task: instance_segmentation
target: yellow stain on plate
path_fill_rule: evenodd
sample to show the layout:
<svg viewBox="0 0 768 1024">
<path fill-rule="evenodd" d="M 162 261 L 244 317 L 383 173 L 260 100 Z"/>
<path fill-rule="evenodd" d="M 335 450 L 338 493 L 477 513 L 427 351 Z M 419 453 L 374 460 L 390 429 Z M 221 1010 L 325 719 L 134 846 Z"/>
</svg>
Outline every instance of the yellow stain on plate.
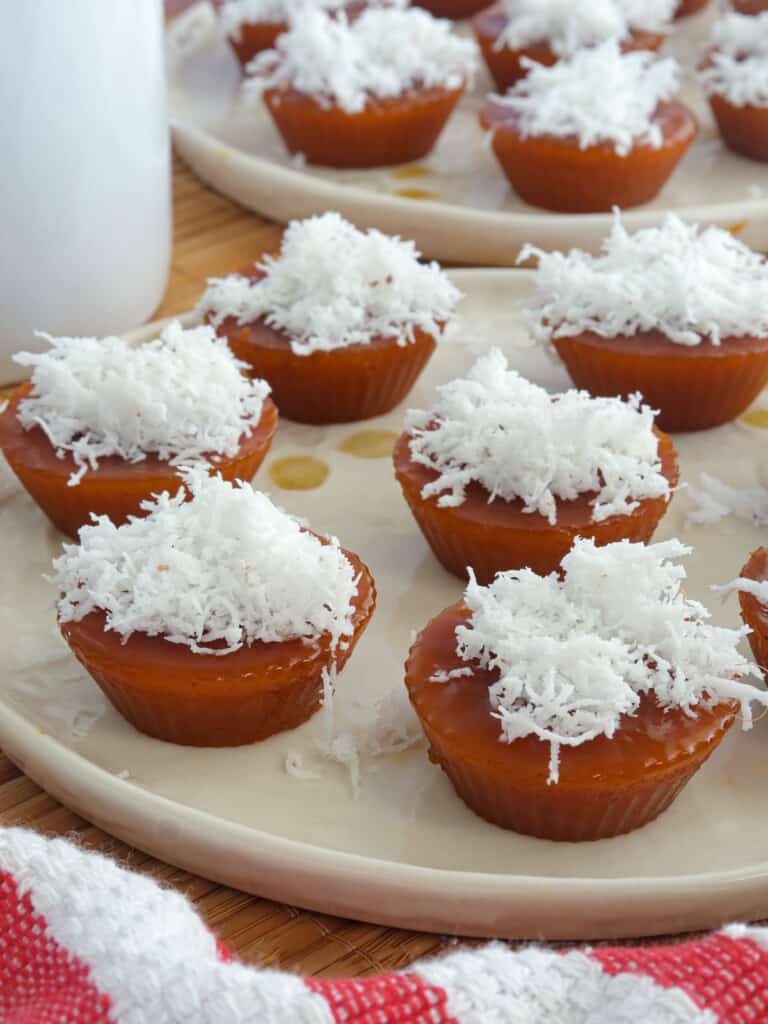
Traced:
<svg viewBox="0 0 768 1024">
<path fill-rule="evenodd" d="M 274 460 L 270 465 L 268 470 L 270 478 L 278 487 L 288 490 L 309 490 L 322 486 L 329 473 L 329 467 L 325 462 L 313 456 L 289 456 Z"/>
<path fill-rule="evenodd" d="M 741 422 L 748 426 L 760 429 L 768 429 L 768 408 L 759 408 L 745 413 L 741 418 Z"/>
<path fill-rule="evenodd" d="M 428 177 L 431 173 L 430 169 L 423 165 L 415 164 L 397 168 L 391 172 L 392 177 L 401 180 Z"/>
<path fill-rule="evenodd" d="M 384 430 L 364 430 L 352 434 L 342 440 L 338 447 L 343 452 L 363 459 L 377 459 L 391 456 L 396 442 L 399 435 L 395 432 Z"/>
<path fill-rule="evenodd" d="M 738 221 L 728 226 L 727 229 L 731 234 L 736 235 L 740 234 L 748 227 L 750 222 L 747 218 L 743 220 Z"/>
<path fill-rule="evenodd" d="M 417 188 L 404 188 L 395 190 L 394 195 L 412 199 L 431 200 L 441 199 L 439 194 L 429 190 Z"/>
</svg>

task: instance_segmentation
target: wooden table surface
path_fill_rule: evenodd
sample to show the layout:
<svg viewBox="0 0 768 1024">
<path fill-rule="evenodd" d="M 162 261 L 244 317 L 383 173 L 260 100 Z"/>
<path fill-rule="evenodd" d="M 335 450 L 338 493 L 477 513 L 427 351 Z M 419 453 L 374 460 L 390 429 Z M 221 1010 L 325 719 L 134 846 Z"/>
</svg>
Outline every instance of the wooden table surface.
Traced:
<svg viewBox="0 0 768 1024">
<path fill-rule="evenodd" d="M 157 861 L 100 831 L 47 795 L 0 753 L 0 825 L 24 825 L 50 836 L 72 836 L 83 846 L 109 854 L 125 865 L 157 879 L 187 895 L 217 935 L 245 962 L 276 966 L 319 977 L 335 975 L 358 976 L 402 968 L 418 957 L 439 949 L 444 943 L 435 936 L 400 931 L 299 910 L 244 894 Z M 207 190 L 184 168 L 177 166 L 174 175 L 174 203 L 175 223 L 173 261 L 168 288 L 156 316 L 167 316 L 189 310 L 200 296 L 207 277 L 232 271 L 279 244 L 280 229 Z"/>
</svg>

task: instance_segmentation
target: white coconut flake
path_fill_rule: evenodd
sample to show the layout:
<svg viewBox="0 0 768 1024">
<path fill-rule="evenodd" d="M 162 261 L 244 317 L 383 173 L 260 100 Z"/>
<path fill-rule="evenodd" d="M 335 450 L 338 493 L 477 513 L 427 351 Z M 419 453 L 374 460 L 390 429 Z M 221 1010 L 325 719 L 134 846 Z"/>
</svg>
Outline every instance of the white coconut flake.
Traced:
<svg viewBox="0 0 768 1024">
<path fill-rule="evenodd" d="M 748 16 L 732 12 L 725 15 L 715 24 L 710 41 L 713 48 L 707 56 L 704 66 L 699 71 L 700 83 L 708 95 L 719 95 L 735 106 L 768 106 L 768 11 L 755 16 Z"/>
<path fill-rule="evenodd" d="M 476 480 L 488 493 L 488 501 L 522 499 L 526 513 L 539 513 L 553 524 L 557 522 L 557 500 L 570 501 L 587 492 L 596 492 L 591 504 L 593 521 L 598 522 L 615 515 L 629 515 L 643 499 L 671 497 L 669 483 L 662 472 L 657 437 L 653 431 L 653 410 L 642 404 L 638 394 L 625 401 L 619 398 L 592 398 L 587 392 L 572 390 L 553 396 L 508 368 L 506 357 L 496 348 L 479 358 L 465 377 L 438 387 L 439 401 L 429 411 L 411 410 L 406 417 L 406 429 L 412 436 L 410 447 L 411 460 L 438 473 L 420 492 L 425 499 L 437 494 L 440 507 L 455 507 L 465 502 L 467 485 Z"/>
<path fill-rule="evenodd" d="M 597 547 L 591 539 L 578 538 L 562 563 L 563 579 L 554 573 L 542 578 L 528 569 L 499 573 L 490 586 L 478 586 L 472 574 L 464 598 L 472 616 L 456 630 L 457 653 L 465 662 L 498 671 L 499 679 L 489 689 L 492 714 L 499 719 L 504 743 L 533 734 L 551 745 L 549 782 L 558 780 L 559 748 L 577 746 L 601 736 L 613 737 L 624 715 L 636 714 L 642 694 L 650 694 L 662 708 L 679 708 L 693 716 L 697 709 L 733 699 L 741 704 L 744 729 L 751 726 L 751 701 L 768 706 L 768 693 L 738 680 L 762 674 L 736 647 L 748 631 L 721 628 L 708 624 L 709 612 L 699 603 L 686 598 L 680 586 L 687 575 L 677 560 L 692 550 L 676 539 L 648 546 L 626 541 Z"/>
<path fill-rule="evenodd" d="M 350 114 L 361 112 L 372 98 L 387 99 L 403 95 L 412 90 L 440 89 L 459 90 L 472 82 L 477 66 L 477 46 L 472 40 L 455 35 L 450 22 L 436 19 L 418 8 L 399 10 L 385 7 L 367 9 L 351 23 L 343 14 L 333 17 L 316 9 L 304 11 L 287 32 L 278 38 L 275 49 L 259 53 L 246 69 L 249 77 L 243 84 L 244 97 L 259 98 L 265 89 L 292 89 L 313 97 L 324 106 L 336 106 Z"/>
<path fill-rule="evenodd" d="M 625 156 L 636 146 L 661 147 L 663 140 L 662 127 L 655 115 L 660 102 L 672 99 L 679 89 L 680 67 L 673 58 L 660 58 L 648 51 L 622 53 L 616 40 L 612 39 L 596 47 L 580 50 L 570 57 L 548 67 L 522 57 L 522 64 L 528 68 L 528 74 L 512 86 L 504 96 L 491 96 L 492 100 L 515 114 L 515 128 L 523 138 L 547 136 L 576 139 L 580 148 L 585 149 L 603 143 L 611 143 L 619 156 Z"/>
<path fill-rule="evenodd" d="M 611 231 L 597 257 L 576 248 L 565 254 L 525 245 L 517 261 L 537 258 L 536 292 L 528 311 L 530 326 L 537 340 L 575 336 L 588 331 L 604 337 L 633 336 L 642 332 L 659 331 L 670 341 L 685 346 L 695 346 L 707 339 L 717 346 L 731 337 L 768 337 L 768 262 L 727 231 L 714 226 L 703 228 L 686 223 L 674 214 L 668 214 L 661 225 L 627 233 L 616 211 Z"/>
<path fill-rule="evenodd" d="M 336 12 L 349 6 L 351 0 L 225 0 L 219 11 L 219 24 L 224 35 L 239 40 L 243 25 L 266 23 L 275 24 L 290 23 L 304 16 L 307 11 L 315 9 L 327 12 Z M 407 0 L 367 0 L 368 6 L 405 7 Z"/>
<path fill-rule="evenodd" d="M 279 257 L 266 256 L 258 268 L 265 275 L 257 281 L 239 274 L 211 280 L 197 308 L 217 325 L 230 316 L 243 325 L 263 318 L 268 325 L 288 335 L 293 353 L 301 356 L 370 342 L 377 338 L 392 338 L 401 347 L 413 342 L 417 328 L 437 340 L 462 295 L 436 263 L 419 263 L 420 254 L 412 243 L 374 230 L 360 231 L 334 211 L 300 221 L 292 221 L 284 234 Z"/>
<path fill-rule="evenodd" d="M 60 457 L 69 452 L 78 468 L 68 482 L 77 485 L 89 468 L 95 471 L 101 458 L 115 455 L 133 464 L 144 460 L 149 452 L 174 466 L 215 463 L 218 456 L 233 457 L 262 417 L 263 402 L 271 390 L 266 382 L 243 375 L 247 365 L 234 358 L 224 338 L 217 338 L 211 327 L 203 326 L 185 330 L 175 320 L 164 328 L 159 338 L 134 347 L 121 338 L 55 338 L 41 334 L 51 345 L 44 353 L 20 352 L 13 357 L 20 366 L 32 367 L 30 396 L 19 402 L 18 419 L 25 430 L 40 426 Z"/>
<path fill-rule="evenodd" d="M 278 642 L 299 638 L 311 642 L 327 634 L 333 650 L 354 632 L 352 599 L 358 590 L 354 569 L 333 537 L 325 543 L 304 529 L 290 516 L 273 505 L 267 496 L 240 482 L 234 486 L 202 470 L 194 470 L 184 478 L 193 498 L 187 502 L 182 492 L 171 498 L 166 492 L 141 505 L 149 514 L 116 528 L 105 515 L 79 530 L 80 544 L 65 544 L 63 554 L 54 561 L 52 581 L 60 595 L 57 604 L 59 622 L 80 621 L 96 609 L 106 613 L 106 629 L 117 632 L 125 641 L 135 632 L 164 638 L 170 642 L 187 646 L 195 653 L 224 655 L 256 642 Z"/>
<path fill-rule="evenodd" d="M 742 489 L 736 488 L 706 473 L 701 473 L 698 484 L 688 484 L 686 490 L 695 507 L 687 516 L 687 525 L 707 525 L 716 523 L 729 516 L 745 521 L 757 527 L 768 526 L 768 489 L 761 487 Z"/>
<path fill-rule="evenodd" d="M 362 731 L 345 730 L 337 731 L 335 727 L 335 684 L 328 676 L 324 681 L 323 713 L 325 717 L 322 740 L 317 743 L 317 752 L 326 761 L 338 763 L 347 771 L 353 799 L 357 799 L 360 794 L 362 781 L 366 770 L 373 770 L 373 762 L 380 758 L 405 751 L 422 740 L 423 734 L 419 721 L 402 688 L 392 690 L 376 704 L 375 719 L 370 728 Z M 295 771 L 289 769 L 286 762 L 286 770 L 295 775 Z"/>
<path fill-rule="evenodd" d="M 726 597 L 730 594 L 736 592 L 742 592 L 754 596 L 763 605 L 768 606 L 768 580 L 756 580 L 740 577 L 724 585 L 712 586 L 712 590 Z"/>
<path fill-rule="evenodd" d="M 501 0 L 500 6 L 507 19 L 505 26 L 496 43 L 496 49 L 506 46 L 512 49 L 520 49 L 534 44 L 545 43 L 559 56 L 570 55 L 584 47 L 597 45 L 611 38 L 627 41 L 634 31 L 663 33 L 669 30 L 677 0 L 590 0 L 584 3 L 573 0 Z"/>
</svg>

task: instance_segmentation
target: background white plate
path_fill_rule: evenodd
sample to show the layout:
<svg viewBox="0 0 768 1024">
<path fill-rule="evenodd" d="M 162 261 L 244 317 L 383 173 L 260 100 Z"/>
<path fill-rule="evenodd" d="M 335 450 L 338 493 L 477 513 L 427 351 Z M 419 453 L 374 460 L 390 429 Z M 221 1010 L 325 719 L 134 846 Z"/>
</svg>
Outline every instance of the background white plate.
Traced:
<svg viewBox="0 0 768 1024">
<path fill-rule="evenodd" d="M 288 155 L 267 112 L 259 102 L 247 109 L 238 100 L 240 69 L 227 44 L 218 37 L 202 5 L 184 15 L 169 31 L 170 108 L 176 149 L 205 183 L 257 212 L 282 222 L 335 208 L 361 227 L 372 227 L 413 239 L 429 257 L 472 264 L 511 266 L 525 241 L 549 248 L 597 248 L 609 228 L 609 214 L 567 215 L 548 213 L 524 204 L 511 192 L 477 122 L 477 113 L 492 85 L 484 70 L 472 94 L 463 99 L 435 149 L 418 167 L 423 177 L 402 177 L 414 168 L 338 171 L 299 167 Z M 768 249 L 768 185 L 764 166 L 731 153 L 721 145 L 707 104 L 694 80 L 688 82 L 680 95 L 698 114 L 701 125 L 699 137 L 658 198 L 648 205 L 627 212 L 624 219 L 631 229 L 658 222 L 665 211 L 674 209 L 687 219 L 739 228 L 742 238 L 754 248 Z M 680 21 L 663 49 L 691 68 L 702 52 L 713 16 L 711 12 Z M 434 200 L 407 198 L 397 192 L 414 188 L 435 196 Z"/>
<path fill-rule="evenodd" d="M 464 934 L 585 939 L 671 932 L 768 914 L 768 786 L 764 785 L 768 720 L 746 735 L 735 728 L 667 814 L 634 834 L 597 843 L 559 844 L 506 833 L 476 817 L 455 795 L 444 774 L 428 761 L 422 741 L 405 753 L 363 760 L 360 795 L 354 800 L 345 768 L 319 760 L 314 747 L 325 726 L 322 714 L 293 732 L 235 750 L 181 748 L 141 736 L 107 705 L 99 690 L 72 658 L 54 626 L 51 589 L 42 578 L 62 540 L 5 470 L 0 493 L 0 631 L 8 655 L 0 675 L 0 745 L 28 774 L 60 800 L 106 830 L 162 859 L 233 886 L 322 911 L 405 927 Z M 377 611 L 338 685 L 337 728 L 351 730 L 364 744 L 374 722 L 376 701 L 392 693 L 405 704 L 402 678 L 411 632 L 460 595 L 462 585 L 438 566 L 414 524 L 398 490 L 388 458 L 365 460 L 338 451 L 339 442 L 361 428 L 400 429 L 403 409 L 365 424 L 316 429 L 284 422 L 256 483 L 319 530 L 334 532 L 371 566 L 380 593 Z M 552 388 L 566 384 L 564 369 L 527 340 L 518 304 L 532 286 L 528 271 L 455 271 L 451 276 L 466 295 L 454 337 L 441 346 L 408 402 L 422 407 L 432 401 L 435 385 L 461 372 L 490 344 L 501 345 L 521 371 Z M 758 530 L 730 519 L 710 528 L 685 529 L 689 498 L 678 492 L 657 536 L 681 535 L 696 547 L 689 566 L 689 593 L 711 605 L 718 623 L 737 624 L 737 602 L 720 605 L 707 586 L 733 578 L 761 537 Z M 696 480 L 702 468 L 740 487 L 758 484 L 765 447 L 765 434 L 739 423 L 678 439 L 683 480 Z M 275 455 L 315 455 L 330 465 L 324 486 L 307 492 L 274 491 L 267 471 Z M 289 751 L 298 751 L 321 778 L 305 782 L 286 775 L 283 764 Z"/>
</svg>

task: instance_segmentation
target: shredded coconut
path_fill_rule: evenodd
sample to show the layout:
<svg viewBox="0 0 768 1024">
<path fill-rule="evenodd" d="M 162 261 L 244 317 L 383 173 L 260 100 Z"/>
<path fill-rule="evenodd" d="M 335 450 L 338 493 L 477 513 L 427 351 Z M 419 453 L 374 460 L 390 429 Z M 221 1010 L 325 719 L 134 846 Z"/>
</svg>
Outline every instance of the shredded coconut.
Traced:
<svg viewBox="0 0 768 1024">
<path fill-rule="evenodd" d="M 219 11 L 219 19 L 222 33 L 239 41 L 243 25 L 262 23 L 289 23 L 305 15 L 308 10 L 317 9 L 328 12 L 335 12 L 349 6 L 350 0 L 225 0 Z M 405 7 L 406 0 L 367 0 L 369 6 Z"/>
<path fill-rule="evenodd" d="M 361 735 L 349 730 L 337 731 L 335 719 L 335 671 L 323 674 L 323 737 L 316 745 L 317 752 L 324 760 L 340 764 L 348 772 L 353 798 L 358 799 L 363 774 L 371 759 L 402 752 L 421 741 L 424 733 L 403 688 L 394 689 L 376 703 L 376 715 L 372 728 Z M 304 770 L 301 755 L 293 752 L 286 758 L 286 772 L 300 778 L 313 777 Z"/>
<path fill-rule="evenodd" d="M 724 585 L 712 586 L 712 590 L 719 593 L 725 597 L 734 592 L 743 592 L 751 595 L 758 599 L 760 604 L 768 606 L 768 580 L 756 580 L 740 577 Z"/>
<path fill-rule="evenodd" d="M 625 157 L 634 146 L 660 147 L 663 141 L 662 128 L 655 116 L 659 102 L 673 98 L 679 87 L 679 66 L 673 58 L 660 58 L 648 51 L 621 52 L 618 42 L 614 38 L 598 46 L 577 51 L 572 57 L 548 67 L 522 57 L 522 64 L 528 68 L 528 74 L 512 86 L 504 96 L 492 96 L 493 101 L 516 114 L 515 127 L 523 138 L 545 136 L 576 138 L 581 150 L 602 143 L 612 143 L 617 154 Z"/>
<path fill-rule="evenodd" d="M 719 95 L 735 106 L 768 106 L 768 11 L 755 16 L 743 15 L 733 12 L 727 14 L 715 24 L 711 39 L 714 50 L 710 52 L 704 65 L 699 72 L 699 79 L 706 93 Z"/>
<path fill-rule="evenodd" d="M 369 342 L 378 337 L 394 338 L 401 347 L 413 341 L 416 328 L 437 339 L 462 295 L 436 263 L 422 264 L 414 244 L 372 229 L 362 233 L 335 211 L 288 224 L 277 260 L 267 255 L 259 268 L 265 276 L 255 281 L 239 274 L 210 280 L 198 308 L 217 324 L 231 316 L 244 325 L 263 317 L 268 325 L 289 335 L 292 351 L 299 356 Z"/>
<path fill-rule="evenodd" d="M 517 261 L 537 258 L 536 293 L 529 309 L 529 319 L 535 338 L 570 337 L 589 331 L 605 337 L 632 336 L 640 332 L 658 331 L 675 344 L 694 346 L 708 338 L 715 346 L 731 337 L 768 337 L 768 262 L 729 232 L 714 226 L 703 228 L 685 223 L 674 214 L 668 214 L 661 225 L 627 234 L 616 211 L 612 229 L 597 257 L 577 249 L 564 254 L 525 245 Z"/>
<path fill-rule="evenodd" d="M 500 720 L 502 742 L 534 735 L 551 745 L 549 782 L 557 782 L 560 746 L 578 746 L 601 735 L 613 736 L 623 716 L 636 714 L 642 694 L 652 694 L 661 707 L 678 707 L 693 715 L 697 707 L 732 700 L 740 702 L 745 729 L 751 726 L 751 701 L 768 705 L 768 692 L 738 681 L 740 676 L 762 678 L 758 668 L 738 651 L 737 645 L 748 629 L 731 630 L 708 624 L 709 613 L 700 603 L 686 599 L 680 585 L 687 573 L 674 561 L 692 550 L 676 539 L 648 546 L 624 541 L 597 548 L 591 539 L 578 538 L 562 563 L 563 579 L 556 572 L 542 578 L 528 569 L 503 572 L 487 587 L 479 586 L 471 573 L 464 599 L 471 613 L 469 622 L 456 628 L 457 652 L 463 660 L 500 672 L 489 691 L 493 715 Z"/>
<path fill-rule="evenodd" d="M 733 516 L 759 527 L 768 525 L 768 489 L 761 487 L 750 489 L 740 489 L 733 487 L 706 473 L 701 473 L 698 486 L 690 483 L 686 489 L 689 496 L 695 504 L 695 508 L 687 515 L 687 525 L 695 524 L 713 524 L 728 516 Z"/>
<path fill-rule="evenodd" d="M 525 512 L 543 514 L 552 524 L 557 523 L 557 499 L 569 501 L 586 492 L 597 492 L 591 504 L 595 523 L 615 515 L 629 515 L 643 499 L 670 497 L 669 483 L 661 470 L 657 438 L 653 431 L 653 410 L 642 404 L 638 394 L 626 402 L 619 398 L 591 397 L 587 392 L 572 390 L 553 396 L 508 368 L 506 357 L 495 348 L 479 358 L 466 376 L 438 387 L 439 400 L 430 411 L 408 411 L 405 429 L 412 434 L 410 459 L 435 471 L 439 475 L 422 489 L 422 498 L 439 495 L 438 506 L 453 507 L 464 503 L 467 485 L 476 480 L 488 493 L 488 501 L 522 499 Z"/>
<path fill-rule="evenodd" d="M 570 55 L 584 47 L 596 45 L 612 38 L 627 40 L 634 30 L 662 33 L 669 29 L 677 0 L 590 0 L 586 2 L 571 0 L 501 0 L 501 7 L 507 19 L 506 25 L 497 40 L 496 47 L 507 46 L 515 50 L 543 41 L 559 56 Z"/>
<path fill-rule="evenodd" d="M 372 98 L 386 99 L 402 95 L 413 89 L 443 88 L 447 90 L 460 89 L 472 81 L 477 65 L 477 47 L 473 41 L 454 34 L 450 22 L 436 19 L 418 8 L 399 10 L 385 7 L 367 9 L 351 23 L 342 14 L 334 18 L 316 9 L 304 11 L 288 32 L 278 38 L 275 49 L 259 53 L 246 69 L 250 77 L 243 86 L 245 96 L 260 96 L 265 89 L 294 89 L 315 98 L 324 105 L 334 105 L 351 114 L 361 112 Z"/>
<path fill-rule="evenodd" d="M 51 581 L 60 593 L 57 605 L 60 622 L 80 621 L 95 609 L 106 612 L 106 627 L 127 640 L 136 631 L 187 646 L 195 653 L 227 654 L 253 642 L 276 642 L 299 638 L 311 641 L 328 634 L 333 649 L 354 631 L 352 599 L 358 590 L 353 568 L 334 537 L 323 543 L 246 483 L 234 486 L 199 469 L 186 475 L 186 485 L 193 496 L 161 494 L 141 506 L 149 514 L 116 528 L 105 515 L 80 529 L 80 544 L 64 544 L 64 553 L 54 561 Z"/>
<path fill-rule="evenodd" d="M 68 482 L 77 485 L 88 469 L 97 470 L 99 459 L 114 455 L 132 463 L 143 461 L 149 452 L 175 466 L 217 462 L 216 456 L 235 456 L 244 436 L 249 436 L 261 418 L 263 403 L 270 390 L 266 382 L 243 375 L 246 365 L 234 358 L 226 342 L 207 326 L 185 330 L 175 321 L 165 327 L 159 338 L 134 347 L 121 338 L 56 338 L 40 335 L 50 342 L 50 349 L 42 353 L 20 352 L 13 357 L 20 366 L 32 367 L 30 396 L 19 402 L 18 419 L 24 429 L 41 427 L 60 457 L 69 452 L 78 468 Z"/>
</svg>

